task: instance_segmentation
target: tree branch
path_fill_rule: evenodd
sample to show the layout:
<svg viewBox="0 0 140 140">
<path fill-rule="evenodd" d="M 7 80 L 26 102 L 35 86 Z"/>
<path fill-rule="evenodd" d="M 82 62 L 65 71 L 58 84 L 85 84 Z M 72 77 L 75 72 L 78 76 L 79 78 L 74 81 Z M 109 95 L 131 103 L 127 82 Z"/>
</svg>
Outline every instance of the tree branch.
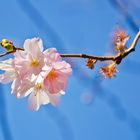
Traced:
<svg viewBox="0 0 140 140">
<path fill-rule="evenodd" d="M 95 59 L 101 61 L 107 61 L 108 60 L 117 61 L 121 60 L 125 57 L 130 53 L 136 50 L 135 49 L 135 48 L 140 37 L 140 31 L 139 31 L 133 41 L 130 47 L 131 48 L 126 49 L 125 51 L 114 56 L 93 56 L 85 54 L 61 54 L 61 57 L 73 57 L 88 58 Z"/>
<path fill-rule="evenodd" d="M 114 61 L 118 64 L 121 63 L 122 59 L 124 58 L 130 53 L 136 50 L 135 49 L 135 48 L 140 37 L 140 30 L 135 37 L 130 47 L 123 52 L 118 53 L 117 55 L 111 56 L 96 56 L 84 54 L 60 54 L 61 57 L 72 57 L 81 58 L 94 59 L 100 61 L 105 61 L 110 60 Z M 22 48 L 17 48 L 15 46 L 13 51 L 9 51 L 2 54 L 0 54 L 0 57 L 4 56 L 8 54 L 16 52 L 16 50 L 25 50 Z"/>
</svg>

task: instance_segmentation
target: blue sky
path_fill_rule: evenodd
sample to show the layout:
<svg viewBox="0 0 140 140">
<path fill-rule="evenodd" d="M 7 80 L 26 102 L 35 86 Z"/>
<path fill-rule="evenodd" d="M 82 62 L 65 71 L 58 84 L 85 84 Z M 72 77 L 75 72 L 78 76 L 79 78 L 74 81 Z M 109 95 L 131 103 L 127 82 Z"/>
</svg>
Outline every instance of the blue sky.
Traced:
<svg viewBox="0 0 140 140">
<path fill-rule="evenodd" d="M 85 60 L 81 59 L 72 59 L 73 63 L 73 75 L 70 77 L 68 86 L 66 91 L 66 95 L 62 97 L 60 106 L 56 108 L 50 105 L 42 106 L 38 112 L 33 112 L 28 109 L 27 98 L 18 100 L 12 95 L 10 86 L 12 84 L 4 85 L 0 84 L 1 93 L 0 98 L 0 140 L 60 140 L 125 140 L 140 140 L 140 101 L 139 85 L 140 81 L 140 52 L 140 43 L 138 43 L 136 52 L 132 54 L 119 65 L 119 72 L 116 77 L 110 80 L 101 77 L 98 71 L 99 65 L 94 70 L 90 70 L 85 67 Z M 131 36 L 130 44 L 131 43 L 136 33 L 136 32 L 130 23 L 129 18 L 125 18 L 123 13 L 118 11 L 116 5 L 113 7 L 109 1 L 105 0 L 40 0 L 14 0 L 10 1 L 6 0 L 0 0 L 1 4 L 0 13 L 0 39 L 7 38 L 13 41 L 17 46 L 22 46 L 24 41 L 26 38 L 39 37 L 43 39 L 45 48 L 56 47 L 60 53 L 87 53 L 93 55 L 104 55 L 110 53 L 111 47 L 111 34 L 113 30 L 118 24 L 126 28 Z M 138 0 L 132 2 L 123 0 L 122 3 L 124 7 L 129 10 L 129 14 L 134 17 L 136 23 L 139 27 L 139 4 Z M 2 60 L 13 56 L 10 55 L 0 59 Z"/>
</svg>

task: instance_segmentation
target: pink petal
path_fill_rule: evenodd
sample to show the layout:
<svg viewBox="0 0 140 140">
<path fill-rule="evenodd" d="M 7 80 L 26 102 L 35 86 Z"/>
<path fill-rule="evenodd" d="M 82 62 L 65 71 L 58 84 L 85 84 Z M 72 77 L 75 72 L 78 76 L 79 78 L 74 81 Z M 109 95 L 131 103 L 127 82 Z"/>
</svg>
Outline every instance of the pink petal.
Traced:
<svg viewBox="0 0 140 140">
<path fill-rule="evenodd" d="M 0 82 L 2 83 L 6 83 L 4 84 L 11 82 L 15 79 L 16 75 L 15 77 L 15 72 L 13 71 L 9 71 L 5 72 L 5 73 L 0 75 Z"/>
<path fill-rule="evenodd" d="M 30 52 L 35 51 L 37 53 L 38 50 L 43 51 L 43 43 L 41 39 L 39 38 L 33 38 L 31 39 L 26 39 L 24 43 L 24 45 L 25 51 Z"/>
<path fill-rule="evenodd" d="M 48 95 L 50 99 L 51 105 L 52 103 L 55 107 L 56 106 L 60 104 L 60 96 L 62 96 L 58 93 L 56 94 L 48 94 Z"/>
<path fill-rule="evenodd" d="M 20 79 L 16 78 L 13 82 L 11 87 L 12 89 L 11 93 L 14 93 L 16 96 L 21 83 Z"/>
<path fill-rule="evenodd" d="M 67 74 L 68 77 L 72 72 L 72 70 L 70 64 L 64 61 L 61 62 L 59 62 L 53 63 L 53 68 L 62 72 L 63 73 Z"/>
<path fill-rule="evenodd" d="M 48 98 L 48 94 L 43 91 L 42 90 L 38 91 L 35 90 L 29 97 L 29 108 L 32 110 L 36 110 L 37 111 L 39 109 L 40 105 L 44 105 L 49 103 L 50 101 L 49 96 Z"/>
<path fill-rule="evenodd" d="M 39 94 L 39 99 L 40 97 L 39 102 L 41 106 L 43 104 L 44 105 L 49 103 L 50 101 L 48 95 L 49 94 L 43 91 L 42 90 Z"/>
<path fill-rule="evenodd" d="M 40 106 L 39 99 L 39 94 L 34 95 L 36 94 L 33 92 L 29 97 L 29 108 L 32 110 L 36 110 L 37 111 L 38 110 Z"/>
<path fill-rule="evenodd" d="M 47 62 L 48 63 L 55 62 L 63 60 L 62 59 L 61 57 L 55 48 L 50 48 L 46 50 L 45 49 L 44 53 L 46 57 L 47 59 L 48 57 Z"/>
<path fill-rule="evenodd" d="M 0 70 L 9 70 L 13 69 L 13 59 L 9 58 L 11 59 L 3 60 L 5 61 L 0 61 Z"/>
<path fill-rule="evenodd" d="M 42 51 L 43 51 L 43 43 L 41 39 L 37 38 L 32 38 L 34 39 L 29 39 L 25 40 L 24 46 L 25 50 L 29 56 L 29 59 L 38 59 L 38 58 L 42 59 L 42 62 L 44 60 L 41 58 L 43 58 L 44 55 Z"/>
</svg>

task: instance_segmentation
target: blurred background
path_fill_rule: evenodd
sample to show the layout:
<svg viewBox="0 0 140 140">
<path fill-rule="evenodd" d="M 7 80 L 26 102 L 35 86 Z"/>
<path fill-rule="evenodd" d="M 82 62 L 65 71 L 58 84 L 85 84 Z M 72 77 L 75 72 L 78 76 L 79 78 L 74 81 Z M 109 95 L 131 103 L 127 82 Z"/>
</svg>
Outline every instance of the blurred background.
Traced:
<svg viewBox="0 0 140 140">
<path fill-rule="evenodd" d="M 61 103 L 58 107 L 54 107 L 51 105 L 42 106 L 39 111 L 35 112 L 28 109 L 28 103 L 27 98 L 18 100 L 15 96 L 11 95 L 11 84 L 5 85 L 0 84 L 0 140 L 140 140 L 140 58 L 140 41 L 138 42 L 136 52 L 129 55 L 118 67 L 119 72 L 115 78 L 109 80 L 102 77 L 99 72 L 99 68 L 102 64 L 97 64 L 96 68 L 93 70 L 86 68 L 84 59 L 64 59 L 72 64 L 73 71 L 73 75 L 70 77 L 68 86 L 66 91 L 66 95 L 61 98 Z M 43 39 L 45 48 L 54 47 L 58 49 L 59 53 L 85 53 L 93 55 L 106 55 L 112 53 L 112 46 L 111 39 L 113 30 L 118 26 L 124 27 L 128 32 L 131 37 L 128 45 L 132 42 L 140 26 L 140 0 L 10 0 L 0 0 L 0 39 L 7 38 L 13 41 L 18 46 L 22 47 L 23 43 L 26 38 L 39 37 Z M 13 56 L 9 55 L 0 59 L 0 61 Z"/>
</svg>

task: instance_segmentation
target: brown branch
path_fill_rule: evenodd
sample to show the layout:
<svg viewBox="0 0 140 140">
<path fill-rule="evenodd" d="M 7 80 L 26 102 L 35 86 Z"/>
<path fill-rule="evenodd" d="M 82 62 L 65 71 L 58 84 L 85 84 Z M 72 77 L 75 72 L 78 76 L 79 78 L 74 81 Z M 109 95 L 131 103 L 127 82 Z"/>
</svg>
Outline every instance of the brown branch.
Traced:
<svg viewBox="0 0 140 140">
<path fill-rule="evenodd" d="M 136 50 L 135 49 L 135 48 L 137 44 L 138 40 L 140 37 L 140 31 L 139 31 L 133 41 L 130 47 L 131 48 L 126 49 L 125 51 L 113 56 L 96 56 L 84 54 L 60 54 L 61 57 L 71 57 L 84 58 L 93 59 L 101 61 L 105 61 L 110 60 L 115 61 L 118 65 L 122 60 L 124 58 L 130 53 Z M 16 52 L 16 50 L 25 50 L 22 48 L 17 48 L 15 47 L 13 51 L 9 51 L 2 54 L 0 54 L 0 57 L 4 56 L 8 54 Z"/>
<path fill-rule="evenodd" d="M 0 57 L 4 56 L 8 54 L 13 53 L 13 51 L 10 51 L 0 54 Z"/>
<path fill-rule="evenodd" d="M 85 58 L 89 58 L 98 60 L 102 61 L 111 60 L 115 60 L 116 56 L 95 56 L 84 54 L 60 54 L 61 57 L 74 57 Z"/>
<path fill-rule="evenodd" d="M 24 52 L 24 49 L 22 48 L 17 48 L 15 46 L 13 51 L 8 51 L 4 53 L 0 54 L 0 57 L 10 54 L 16 52 L 16 50 L 23 50 Z"/>
<path fill-rule="evenodd" d="M 135 48 L 137 44 L 138 40 L 140 37 L 140 31 L 139 31 L 133 41 L 130 47 L 131 48 L 126 49 L 123 53 L 120 53 L 114 56 L 93 56 L 85 54 L 61 54 L 61 57 L 75 57 L 84 58 L 88 58 L 95 59 L 101 61 L 105 61 L 109 60 L 116 61 L 118 65 L 120 63 L 122 59 L 128 55 L 130 53 L 136 50 L 135 49 Z"/>
</svg>

